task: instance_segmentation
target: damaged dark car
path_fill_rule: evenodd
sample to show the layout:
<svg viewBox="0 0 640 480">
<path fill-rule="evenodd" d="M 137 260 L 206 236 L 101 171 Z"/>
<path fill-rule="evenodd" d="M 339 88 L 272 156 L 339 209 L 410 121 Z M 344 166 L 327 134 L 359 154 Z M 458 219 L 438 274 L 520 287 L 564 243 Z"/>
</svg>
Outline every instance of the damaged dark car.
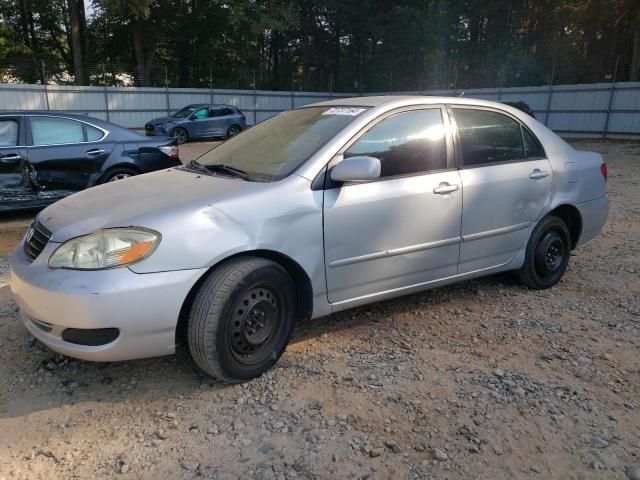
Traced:
<svg viewBox="0 0 640 480">
<path fill-rule="evenodd" d="M 181 164 L 175 139 L 169 138 L 149 138 L 117 125 L 84 115 L 77 115 L 47 112 L 20 112 L 0 115 L 0 211 L 8 211 L 43 207 L 59 199 L 89 187 Z"/>
</svg>

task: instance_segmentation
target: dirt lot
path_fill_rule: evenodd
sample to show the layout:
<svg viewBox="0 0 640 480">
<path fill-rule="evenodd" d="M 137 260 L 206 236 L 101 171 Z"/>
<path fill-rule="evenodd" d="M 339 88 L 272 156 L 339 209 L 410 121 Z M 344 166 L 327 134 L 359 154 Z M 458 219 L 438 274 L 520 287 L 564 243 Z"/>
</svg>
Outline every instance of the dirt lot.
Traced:
<svg viewBox="0 0 640 480">
<path fill-rule="evenodd" d="M 198 373 L 186 355 L 112 364 L 96 364 L 59 357 L 31 339 L 19 323 L 15 305 L 10 298 L 6 265 L 7 254 L 27 228 L 30 218 L 21 215 L 0 222 L 0 479 L 77 478 L 277 478 L 566 479 L 640 479 L 640 143 L 582 142 L 576 147 L 603 152 L 609 166 L 612 209 L 604 234 L 575 252 L 564 280 L 552 290 L 536 292 L 524 288 L 505 274 L 360 308 L 300 325 L 287 352 L 273 371 L 253 382 L 236 386 L 219 385 Z"/>
</svg>

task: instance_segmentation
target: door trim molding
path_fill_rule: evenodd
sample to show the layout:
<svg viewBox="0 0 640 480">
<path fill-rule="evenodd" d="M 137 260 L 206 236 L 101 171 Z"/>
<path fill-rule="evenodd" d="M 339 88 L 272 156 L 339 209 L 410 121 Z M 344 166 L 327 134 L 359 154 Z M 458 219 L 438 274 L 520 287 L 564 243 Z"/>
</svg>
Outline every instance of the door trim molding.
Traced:
<svg viewBox="0 0 640 480">
<path fill-rule="evenodd" d="M 506 234 L 514 232 L 528 228 L 532 222 L 524 222 L 522 223 L 516 224 L 509 226 L 495 229 L 462 236 L 462 242 L 469 242 L 483 239 Z"/>
<path fill-rule="evenodd" d="M 455 237 L 453 238 L 445 239 L 426 243 L 371 253 L 358 256 L 333 261 L 328 266 L 332 268 L 372 260 L 388 257 L 390 257 L 432 249 L 461 243 L 461 237 Z"/>
</svg>

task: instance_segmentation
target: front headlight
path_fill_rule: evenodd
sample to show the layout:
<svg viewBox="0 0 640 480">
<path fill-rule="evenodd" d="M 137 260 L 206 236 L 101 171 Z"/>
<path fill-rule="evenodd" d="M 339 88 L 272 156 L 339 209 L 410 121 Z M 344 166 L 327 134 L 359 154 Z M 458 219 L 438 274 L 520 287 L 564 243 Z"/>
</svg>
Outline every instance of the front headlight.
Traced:
<svg viewBox="0 0 640 480">
<path fill-rule="evenodd" d="M 89 235 L 79 237 L 69 240 L 56 249 L 48 261 L 48 267 L 55 269 L 60 268 L 65 269 L 96 270 L 120 267 L 134 263 L 143 259 L 151 254 L 160 242 L 161 236 L 158 232 L 137 228 L 112 228 L 98 231 Z"/>
</svg>

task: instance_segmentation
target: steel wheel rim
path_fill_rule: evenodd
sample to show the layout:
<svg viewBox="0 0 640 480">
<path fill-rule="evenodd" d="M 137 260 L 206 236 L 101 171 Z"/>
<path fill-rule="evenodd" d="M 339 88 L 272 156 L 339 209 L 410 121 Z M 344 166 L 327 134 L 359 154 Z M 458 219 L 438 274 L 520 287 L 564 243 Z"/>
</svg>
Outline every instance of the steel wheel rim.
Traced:
<svg viewBox="0 0 640 480">
<path fill-rule="evenodd" d="M 231 353 L 238 362 L 247 365 L 257 364 L 274 355 L 273 347 L 276 342 L 283 323 L 284 305 L 280 294 L 271 286 L 262 284 L 249 288 L 234 304 L 231 314 L 231 319 L 228 331 L 228 340 Z"/>
<path fill-rule="evenodd" d="M 229 130 L 228 137 L 232 137 L 238 134 L 240 131 L 239 127 L 235 126 L 233 126 L 229 128 Z"/>
<path fill-rule="evenodd" d="M 125 179 L 131 177 L 131 174 L 125 173 L 118 173 L 120 174 L 113 175 L 108 181 L 108 182 L 112 182 Z"/>
<path fill-rule="evenodd" d="M 540 241 L 536 250 L 536 265 L 539 273 L 545 277 L 554 275 L 561 267 L 564 262 L 566 255 L 565 243 L 559 233 L 555 230 L 551 230 L 544 235 Z"/>
</svg>

